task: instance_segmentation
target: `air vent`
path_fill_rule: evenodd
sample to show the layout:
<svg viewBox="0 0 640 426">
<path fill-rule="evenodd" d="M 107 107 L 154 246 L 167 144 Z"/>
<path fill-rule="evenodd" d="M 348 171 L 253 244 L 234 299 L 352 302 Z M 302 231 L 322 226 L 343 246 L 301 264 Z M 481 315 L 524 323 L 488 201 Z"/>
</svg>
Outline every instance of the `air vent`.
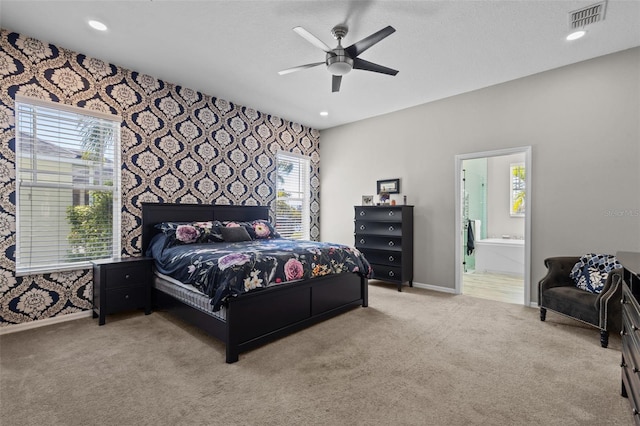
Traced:
<svg viewBox="0 0 640 426">
<path fill-rule="evenodd" d="M 569 21 L 570 29 L 575 29 L 582 28 L 588 25 L 604 20 L 607 1 L 603 1 L 569 13 Z"/>
</svg>

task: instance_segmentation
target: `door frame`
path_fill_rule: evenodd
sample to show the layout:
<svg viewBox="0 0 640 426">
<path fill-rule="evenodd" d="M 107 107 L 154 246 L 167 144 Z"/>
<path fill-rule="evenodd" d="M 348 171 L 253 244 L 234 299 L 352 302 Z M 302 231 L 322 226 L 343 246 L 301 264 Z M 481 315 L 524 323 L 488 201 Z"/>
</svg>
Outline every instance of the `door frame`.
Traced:
<svg viewBox="0 0 640 426">
<path fill-rule="evenodd" d="M 462 251 L 463 229 L 463 208 L 462 197 L 463 185 L 462 162 L 465 160 L 508 155 L 521 153 L 525 153 L 525 167 L 526 173 L 525 180 L 527 203 L 526 201 L 525 220 L 525 244 L 524 251 L 525 255 L 524 264 L 524 306 L 530 306 L 531 302 L 531 285 L 530 281 L 531 275 L 531 212 L 533 204 L 532 201 L 532 151 L 531 146 L 525 146 L 495 150 L 455 155 L 455 244 L 455 294 L 462 294 L 462 259 L 461 255 Z"/>
</svg>

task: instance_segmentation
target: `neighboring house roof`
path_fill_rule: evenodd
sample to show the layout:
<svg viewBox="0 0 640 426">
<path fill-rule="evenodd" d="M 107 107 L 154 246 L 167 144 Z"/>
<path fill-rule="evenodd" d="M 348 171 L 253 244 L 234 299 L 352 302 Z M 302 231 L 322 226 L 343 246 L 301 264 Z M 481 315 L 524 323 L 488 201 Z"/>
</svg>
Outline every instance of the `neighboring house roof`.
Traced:
<svg viewBox="0 0 640 426">
<path fill-rule="evenodd" d="M 85 167 L 79 167 L 79 162 L 82 160 L 83 150 L 65 147 L 55 143 L 39 138 L 34 138 L 33 135 L 27 132 L 19 132 L 20 147 L 22 152 L 31 152 L 35 142 L 36 150 L 36 155 L 41 158 L 45 156 L 57 158 L 61 161 L 67 160 L 78 160 L 76 161 L 68 161 L 73 164 L 72 179 L 73 185 L 83 185 L 89 183 L 89 169 Z M 107 175 L 113 173 L 113 161 L 105 158 L 103 168 Z"/>
</svg>

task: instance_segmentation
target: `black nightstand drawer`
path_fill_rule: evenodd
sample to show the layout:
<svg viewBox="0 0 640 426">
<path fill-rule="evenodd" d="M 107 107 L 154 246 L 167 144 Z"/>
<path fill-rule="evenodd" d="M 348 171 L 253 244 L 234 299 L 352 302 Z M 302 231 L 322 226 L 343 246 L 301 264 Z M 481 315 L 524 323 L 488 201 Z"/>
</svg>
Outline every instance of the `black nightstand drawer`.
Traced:
<svg viewBox="0 0 640 426">
<path fill-rule="evenodd" d="M 109 289 L 121 287 L 125 287 L 137 284 L 143 284 L 147 278 L 150 271 L 135 264 L 134 265 L 120 266 L 108 268 L 106 272 L 106 281 L 105 286 Z"/>
<path fill-rule="evenodd" d="M 106 294 L 106 313 L 109 314 L 116 313 L 122 311 L 144 308 L 146 303 L 146 287 L 143 285 L 135 285 L 137 286 L 124 287 L 108 290 Z"/>
</svg>

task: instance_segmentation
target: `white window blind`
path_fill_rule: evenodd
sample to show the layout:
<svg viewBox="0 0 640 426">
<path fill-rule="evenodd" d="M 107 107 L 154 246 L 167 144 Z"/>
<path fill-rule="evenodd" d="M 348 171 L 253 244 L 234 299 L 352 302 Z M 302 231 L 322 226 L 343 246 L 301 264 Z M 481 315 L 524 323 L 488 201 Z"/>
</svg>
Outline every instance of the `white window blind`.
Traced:
<svg viewBox="0 0 640 426">
<path fill-rule="evenodd" d="M 17 181 L 16 216 L 16 274 L 52 272 L 61 270 L 87 268 L 91 259 L 111 258 L 120 255 L 120 117 L 29 98 L 16 97 L 16 177 Z"/>
<path fill-rule="evenodd" d="M 285 238 L 309 240 L 310 238 L 310 157 L 279 151 L 277 155 L 277 169 L 276 230 Z"/>
</svg>

